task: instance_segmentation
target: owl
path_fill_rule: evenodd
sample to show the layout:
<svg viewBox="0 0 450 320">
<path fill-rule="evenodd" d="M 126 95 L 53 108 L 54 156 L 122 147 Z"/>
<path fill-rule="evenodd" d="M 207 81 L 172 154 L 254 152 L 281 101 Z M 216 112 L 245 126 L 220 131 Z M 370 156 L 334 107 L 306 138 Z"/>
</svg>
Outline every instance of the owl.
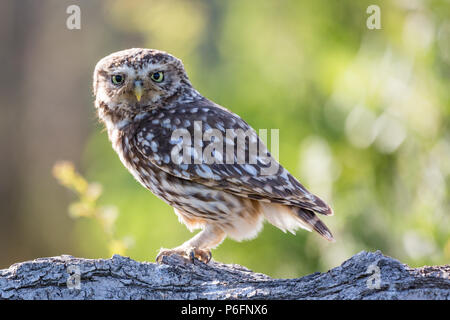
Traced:
<svg viewBox="0 0 450 320">
<path fill-rule="evenodd" d="M 173 249 L 161 249 L 155 260 L 161 262 L 163 256 L 178 254 L 193 262 L 197 260 L 207 263 L 211 260 L 211 249 L 215 248 L 227 237 L 239 241 L 256 237 L 265 220 L 285 232 L 289 231 L 293 233 L 300 228 L 316 232 L 329 241 L 334 241 L 331 231 L 315 214 L 332 215 L 333 211 L 324 201 L 309 191 L 271 156 L 263 142 L 249 125 L 237 115 L 201 95 L 192 85 L 180 60 L 171 54 L 153 49 L 134 48 L 113 53 L 100 60 L 95 67 L 93 85 L 97 115 L 104 124 L 113 147 L 123 164 L 140 184 L 174 208 L 179 220 L 191 231 L 201 229 L 194 237 Z"/>
</svg>

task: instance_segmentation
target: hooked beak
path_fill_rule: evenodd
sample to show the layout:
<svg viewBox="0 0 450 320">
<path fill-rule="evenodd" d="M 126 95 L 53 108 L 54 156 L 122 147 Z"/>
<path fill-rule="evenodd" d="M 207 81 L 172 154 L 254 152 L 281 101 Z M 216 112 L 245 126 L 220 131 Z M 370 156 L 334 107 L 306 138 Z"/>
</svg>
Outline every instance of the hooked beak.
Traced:
<svg viewBox="0 0 450 320">
<path fill-rule="evenodd" d="M 136 97 L 138 102 L 140 101 L 143 94 L 144 89 L 143 88 L 143 84 L 141 80 L 137 80 L 135 81 L 134 82 L 134 93 Z"/>
</svg>

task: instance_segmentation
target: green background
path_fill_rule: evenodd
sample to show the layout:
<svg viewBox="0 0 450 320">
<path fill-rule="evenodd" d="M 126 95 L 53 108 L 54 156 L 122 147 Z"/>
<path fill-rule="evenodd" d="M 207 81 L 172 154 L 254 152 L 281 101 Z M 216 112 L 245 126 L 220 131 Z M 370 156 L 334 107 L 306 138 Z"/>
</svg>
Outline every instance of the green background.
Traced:
<svg viewBox="0 0 450 320">
<path fill-rule="evenodd" d="M 5 55 L 21 52 L 26 61 L 24 69 L 32 76 L 18 77 L 17 82 L 22 85 L 20 106 L 37 105 L 32 111 L 20 111 L 17 100 L 11 99 L 9 112 L 14 119 L 18 111 L 26 115 L 22 123 L 36 123 L 34 131 L 21 124 L 22 139 L 29 141 L 27 159 L 35 161 L 36 165 L 24 164 L 33 175 L 26 175 L 17 168 L 18 180 L 11 208 L 3 210 L 2 225 L 7 244 L 0 258 L 1 268 L 18 260 L 65 253 L 92 258 L 109 257 L 107 239 L 100 225 L 92 219 L 70 219 L 65 211 L 74 196 L 59 185 L 51 175 L 52 164 L 60 159 L 71 160 L 89 181 L 99 182 L 103 187 L 100 204 L 117 206 L 119 215 L 115 225 L 117 237 L 131 239 L 133 244 L 125 253 L 137 261 L 153 261 L 159 249 L 177 246 L 193 235 L 178 221 L 172 209 L 138 184 L 122 165 L 112 149 L 102 125 L 96 122 L 91 89 L 91 77 L 96 61 L 109 53 L 130 47 L 155 48 L 166 51 L 182 59 L 193 86 L 205 96 L 238 114 L 254 129 L 280 129 L 279 161 L 310 190 L 331 204 L 336 215 L 322 219 L 335 234 L 336 243 L 328 243 L 317 235 L 299 230 L 297 235 L 285 234 L 267 223 L 257 239 L 239 243 L 227 239 L 213 254 L 214 259 L 226 263 L 237 263 L 275 277 L 295 277 L 334 267 L 361 250 L 378 250 L 413 266 L 448 263 L 450 259 L 450 134 L 449 123 L 450 101 L 450 3 L 446 1 L 254 1 L 247 0 L 206 1 L 171 0 L 167 1 L 78 1 L 81 11 L 81 30 L 67 30 L 65 9 L 72 1 L 43 1 L 39 8 L 27 1 L 11 4 L 12 26 L 24 20 L 23 32 L 38 28 L 26 41 L 13 32 L 7 46 L 1 49 Z M 368 30 L 366 7 L 375 3 L 381 8 L 381 30 Z M 22 159 L 20 147 L 9 146 L 16 158 Z M 36 131 L 44 137 L 33 140 Z M 37 55 L 25 52 L 30 46 Z M 62 97 L 48 101 L 53 94 Z M 35 95 L 38 100 L 22 98 Z M 18 72 L 13 66 L 8 72 Z M 44 112 L 39 121 L 34 118 Z"/>
</svg>

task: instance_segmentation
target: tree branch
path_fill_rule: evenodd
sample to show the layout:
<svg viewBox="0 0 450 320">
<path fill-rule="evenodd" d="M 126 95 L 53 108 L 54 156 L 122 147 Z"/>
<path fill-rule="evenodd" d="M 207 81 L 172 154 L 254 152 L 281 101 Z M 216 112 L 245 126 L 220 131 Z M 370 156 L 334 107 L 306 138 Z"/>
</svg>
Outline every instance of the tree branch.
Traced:
<svg viewBox="0 0 450 320">
<path fill-rule="evenodd" d="M 163 257 L 163 264 L 137 262 L 129 258 L 115 255 L 110 259 L 83 259 L 65 255 L 14 264 L 8 269 L 0 270 L 0 299 L 450 299 L 450 265 L 426 267 L 413 269 L 377 251 L 373 253 L 369 252 L 359 252 L 341 265 L 324 273 L 315 273 L 298 279 L 274 279 L 262 274 L 253 272 L 239 265 L 227 265 L 213 261 L 206 265 L 200 262 L 193 264 L 178 256 Z"/>
</svg>

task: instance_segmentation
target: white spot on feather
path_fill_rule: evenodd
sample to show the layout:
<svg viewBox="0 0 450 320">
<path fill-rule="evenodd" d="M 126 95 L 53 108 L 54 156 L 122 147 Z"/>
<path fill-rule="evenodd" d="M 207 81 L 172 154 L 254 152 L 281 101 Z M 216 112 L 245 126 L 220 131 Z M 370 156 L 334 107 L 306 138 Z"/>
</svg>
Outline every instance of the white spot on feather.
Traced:
<svg viewBox="0 0 450 320">
<path fill-rule="evenodd" d="M 244 164 L 243 167 L 245 171 L 254 176 L 257 175 L 257 171 L 254 166 L 253 166 L 249 164 Z"/>
<path fill-rule="evenodd" d="M 141 120 L 147 116 L 148 116 L 148 113 L 146 112 L 142 112 L 138 114 L 137 114 L 134 119 L 137 120 Z"/>
<path fill-rule="evenodd" d="M 115 127 L 120 130 L 121 129 L 123 128 L 131 122 L 127 119 L 124 119 L 116 123 Z"/>
<path fill-rule="evenodd" d="M 168 118 L 166 118 L 166 119 L 162 121 L 162 126 L 169 129 L 171 128 L 170 122 L 172 121 Z"/>
<path fill-rule="evenodd" d="M 158 150 L 158 144 L 154 141 L 152 141 L 151 144 L 151 148 L 153 152 L 157 152 Z"/>
</svg>

